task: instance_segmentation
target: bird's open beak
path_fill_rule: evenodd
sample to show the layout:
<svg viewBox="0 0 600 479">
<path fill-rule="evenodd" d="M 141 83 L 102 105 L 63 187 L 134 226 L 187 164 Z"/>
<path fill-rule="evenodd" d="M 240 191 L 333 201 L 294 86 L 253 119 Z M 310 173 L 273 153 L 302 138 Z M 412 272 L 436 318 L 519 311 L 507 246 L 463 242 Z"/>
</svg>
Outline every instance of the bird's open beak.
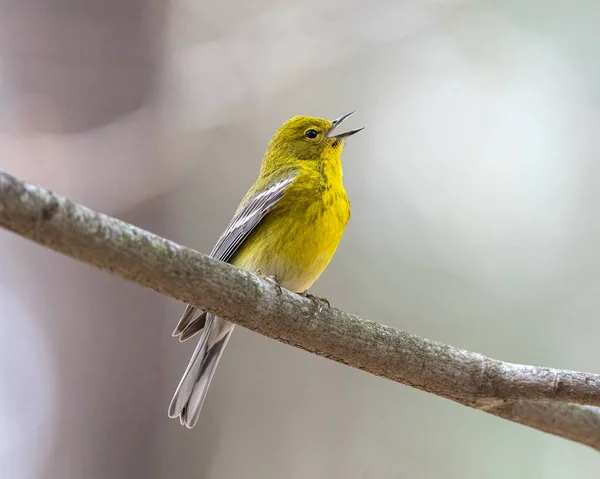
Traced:
<svg viewBox="0 0 600 479">
<path fill-rule="evenodd" d="M 348 118 L 356 112 L 354 111 L 347 113 L 332 121 L 332 126 L 328 132 L 328 137 L 337 141 L 342 140 L 357 133 L 363 129 L 364 127 L 352 130 L 342 133 L 335 135 L 333 134 L 336 129 Z"/>
</svg>

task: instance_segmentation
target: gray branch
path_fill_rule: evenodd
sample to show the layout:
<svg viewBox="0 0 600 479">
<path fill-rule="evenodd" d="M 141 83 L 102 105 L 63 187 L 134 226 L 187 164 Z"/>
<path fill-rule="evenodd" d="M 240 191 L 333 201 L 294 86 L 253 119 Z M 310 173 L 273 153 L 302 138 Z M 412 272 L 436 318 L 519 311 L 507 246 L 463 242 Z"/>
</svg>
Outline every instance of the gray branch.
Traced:
<svg viewBox="0 0 600 479">
<path fill-rule="evenodd" d="M 129 224 L 79 205 L 50 191 L 24 182 L 0 170 L 0 225 L 24 237 L 64 254 L 202 309 L 207 309 L 239 325 L 266 336 L 318 355 L 368 372 L 549 433 L 600 449 L 600 375 L 596 374 L 508 363 L 426 339 L 331 308 L 319 312 L 317 305 L 310 300 L 284 290 L 280 293 L 272 284 L 250 273 L 221 262 Z"/>
</svg>

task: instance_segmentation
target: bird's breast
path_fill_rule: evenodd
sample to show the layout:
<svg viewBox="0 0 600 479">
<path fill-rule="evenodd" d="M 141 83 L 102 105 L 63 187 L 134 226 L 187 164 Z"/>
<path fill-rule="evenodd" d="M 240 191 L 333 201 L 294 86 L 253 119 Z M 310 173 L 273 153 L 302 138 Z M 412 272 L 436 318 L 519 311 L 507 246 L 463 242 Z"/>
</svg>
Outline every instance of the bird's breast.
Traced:
<svg viewBox="0 0 600 479">
<path fill-rule="evenodd" d="M 283 287 L 292 291 L 301 292 L 309 288 L 318 278 L 330 262 L 338 246 L 350 216 L 350 205 L 342 185 L 336 188 L 321 185 L 301 184 L 287 192 L 273 211 L 268 214 L 246 241 L 232 260 L 233 264 L 253 272 L 260 270 L 261 274 L 275 276 Z"/>
</svg>

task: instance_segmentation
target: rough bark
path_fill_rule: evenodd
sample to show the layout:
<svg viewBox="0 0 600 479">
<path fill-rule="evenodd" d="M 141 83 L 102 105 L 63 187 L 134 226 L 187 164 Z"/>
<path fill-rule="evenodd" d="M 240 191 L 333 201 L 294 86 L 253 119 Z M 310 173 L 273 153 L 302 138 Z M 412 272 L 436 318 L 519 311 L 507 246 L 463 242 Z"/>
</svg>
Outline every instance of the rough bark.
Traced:
<svg viewBox="0 0 600 479">
<path fill-rule="evenodd" d="M 22 236 L 54 250 L 174 298 L 214 312 L 220 316 L 258 333 L 318 355 L 525 425 L 600 449 L 600 388 L 600 375 L 596 374 L 509 363 L 426 339 L 331 308 L 320 309 L 312 301 L 287 291 L 278 289 L 268 281 L 119 220 L 94 211 L 44 189 L 27 183 L 0 171 L 0 225 Z"/>
</svg>

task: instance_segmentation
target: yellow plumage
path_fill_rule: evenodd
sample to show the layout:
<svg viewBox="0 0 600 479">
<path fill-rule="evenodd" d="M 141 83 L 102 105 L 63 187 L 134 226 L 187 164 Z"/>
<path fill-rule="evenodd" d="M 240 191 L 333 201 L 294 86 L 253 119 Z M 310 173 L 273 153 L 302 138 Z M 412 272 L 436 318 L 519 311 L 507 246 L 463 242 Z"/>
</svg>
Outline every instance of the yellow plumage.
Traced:
<svg viewBox="0 0 600 479">
<path fill-rule="evenodd" d="M 337 248 L 350 215 L 350 205 L 341 178 L 340 158 L 335 156 L 327 160 L 333 164 L 325 169 L 330 181 L 326 184 L 321 174 L 314 171 L 309 167 L 301 166 L 298 175 L 286 190 L 283 198 L 254 230 L 230 261 L 234 265 L 247 270 L 275 277 L 281 286 L 294 292 L 302 292 L 308 289 L 322 273 L 332 258 Z"/>
<path fill-rule="evenodd" d="M 258 179 L 245 196 L 230 223 L 211 253 L 214 257 L 255 273 L 274 278 L 281 286 L 294 292 L 303 293 L 315 282 L 330 262 L 338 246 L 350 216 L 350 206 L 342 181 L 341 153 L 344 139 L 360 130 L 337 134 L 337 127 L 351 114 L 347 114 L 333 121 L 304 116 L 291 118 L 278 130 L 270 142 L 264 157 Z M 169 410 L 170 417 L 179 417 L 182 423 L 191 428 L 196 422 L 212 376 L 233 329 L 233 324 L 204 311 L 194 318 L 195 309 L 188 305 L 174 333 L 183 341 L 202 331 L 198 345 L 175 394 Z"/>
</svg>

